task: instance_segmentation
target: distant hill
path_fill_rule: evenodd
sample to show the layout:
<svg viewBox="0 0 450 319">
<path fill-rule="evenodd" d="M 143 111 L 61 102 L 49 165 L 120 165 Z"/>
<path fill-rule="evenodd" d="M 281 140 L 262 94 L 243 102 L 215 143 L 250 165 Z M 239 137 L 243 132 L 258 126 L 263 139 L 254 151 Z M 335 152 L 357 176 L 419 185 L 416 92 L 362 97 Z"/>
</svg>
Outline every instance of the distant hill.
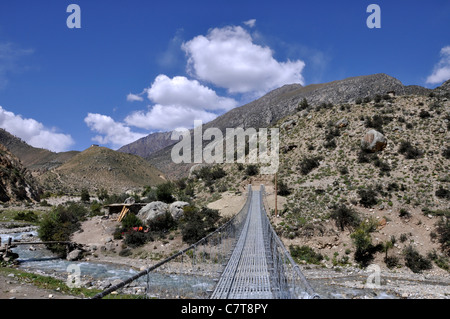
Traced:
<svg viewBox="0 0 450 319">
<path fill-rule="evenodd" d="M 44 149 L 31 146 L 19 138 L 0 128 L 0 143 L 4 145 L 9 151 L 19 158 L 23 165 L 32 171 L 41 171 L 41 172 L 55 168 L 61 165 L 80 152 L 76 151 L 73 151 L 57 153 Z"/>
<path fill-rule="evenodd" d="M 21 163 L 19 159 L 15 156 L 4 146 L 0 144 L 0 202 L 8 202 L 31 201 L 39 201 L 40 193 L 41 191 L 39 186 L 31 174 Z"/>
<path fill-rule="evenodd" d="M 77 154 L 58 167 L 36 176 L 46 190 L 72 192 L 80 192 L 84 187 L 92 191 L 104 188 L 110 192 L 119 193 L 135 188 L 140 188 L 145 186 L 156 185 L 165 182 L 165 178 L 163 174 L 142 158 L 138 156 L 119 152 L 103 147 L 95 146 L 91 147 Z"/>
<path fill-rule="evenodd" d="M 134 142 L 124 146 L 117 151 L 131 154 L 138 155 L 142 157 L 146 157 L 166 147 L 175 143 L 176 141 L 171 141 L 171 132 L 156 132 L 158 133 L 153 133 Z"/>
<path fill-rule="evenodd" d="M 316 106 L 326 103 L 330 104 L 353 103 L 357 100 L 378 95 L 382 96 L 390 92 L 396 95 L 428 95 L 432 90 L 418 86 L 405 86 L 398 80 L 388 75 L 382 74 L 353 77 L 332 82 L 305 86 L 298 84 L 290 84 L 274 90 L 252 102 L 231 110 L 212 121 L 203 125 L 204 129 L 216 127 L 223 131 L 227 128 L 241 127 L 246 128 L 252 127 L 257 128 L 267 127 L 275 123 L 280 119 L 296 112 L 302 100 L 306 99 L 309 105 Z M 130 152 L 145 157 L 152 164 L 163 172 L 169 177 L 178 178 L 186 175 L 192 165 L 188 164 L 173 164 L 170 155 L 172 143 L 168 143 L 166 147 L 156 150 L 164 144 L 155 142 L 160 141 L 162 132 L 157 136 L 152 134 L 140 140 L 122 147 L 120 151 Z M 165 133 L 169 138 L 171 133 Z M 156 143 L 159 147 L 154 147 Z"/>
</svg>

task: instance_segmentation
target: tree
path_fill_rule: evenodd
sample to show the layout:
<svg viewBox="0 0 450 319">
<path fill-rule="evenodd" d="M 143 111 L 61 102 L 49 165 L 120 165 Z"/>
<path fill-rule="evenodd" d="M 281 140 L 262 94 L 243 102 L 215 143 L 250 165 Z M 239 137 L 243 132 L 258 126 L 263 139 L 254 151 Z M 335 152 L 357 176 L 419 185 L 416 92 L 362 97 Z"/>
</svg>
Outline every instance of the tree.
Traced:
<svg viewBox="0 0 450 319">
<path fill-rule="evenodd" d="M 180 222 L 181 226 L 181 230 L 183 241 L 187 242 L 188 244 L 192 244 L 204 237 L 209 233 L 215 230 L 215 226 L 218 221 L 220 217 L 218 210 L 206 208 L 199 209 L 194 206 L 184 206 L 184 215 Z"/>
<path fill-rule="evenodd" d="M 343 232 L 345 227 L 352 227 L 356 226 L 359 222 L 359 217 L 357 213 L 354 209 L 349 208 L 343 204 L 334 208 L 331 213 L 330 217 L 335 220 L 336 224 L 336 226 L 340 228 L 341 232 L 342 230 Z"/>
<path fill-rule="evenodd" d="M 85 202 L 89 202 L 90 200 L 90 195 L 88 190 L 89 189 L 83 188 L 81 192 L 81 201 Z"/>
<path fill-rule="evenodd" d="M 172 195 L 174 188 L 173 184 L 171 182 L 167 182 L 157 186 L 156 193 L 156 197 L 158 201 L 161 201 L 169 204 L 174 202 L 175 200 Z"/>
</svg>

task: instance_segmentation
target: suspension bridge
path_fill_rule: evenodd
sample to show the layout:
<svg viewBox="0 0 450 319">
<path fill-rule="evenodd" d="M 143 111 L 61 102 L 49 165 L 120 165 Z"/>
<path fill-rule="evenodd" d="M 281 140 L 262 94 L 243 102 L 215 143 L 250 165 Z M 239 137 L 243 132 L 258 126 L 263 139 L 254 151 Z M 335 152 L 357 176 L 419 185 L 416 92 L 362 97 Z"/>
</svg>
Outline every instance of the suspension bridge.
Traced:
<svg viewBox="0 0 450 319">
<path fill-rule="evenodd" d="M 186 298 L 235 299 L 307 299 L 320 298 L 316 293 L 286 249 L 272 227 L 266 212 L 268 207 L 265 197 L 265 188 L 262 184 L 259 190 L 254 190 L 250 184 L 247 190 L 247 201 L 240 211 L 232 219 L 212 233 L 208 235 L 189 247 L 111 287 L 94 296 L 93 299 L 98 299 L 133 283 L 147 296 L 155 296 L 159 298 L 170 298 L 176 296 L 182 296 Z"/>
</svg>

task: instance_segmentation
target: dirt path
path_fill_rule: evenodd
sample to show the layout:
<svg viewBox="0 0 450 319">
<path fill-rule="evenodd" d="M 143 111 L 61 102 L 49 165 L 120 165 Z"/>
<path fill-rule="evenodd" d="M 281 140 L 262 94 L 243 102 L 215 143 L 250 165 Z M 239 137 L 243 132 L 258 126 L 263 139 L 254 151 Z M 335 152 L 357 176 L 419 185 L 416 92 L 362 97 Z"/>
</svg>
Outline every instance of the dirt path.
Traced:
<svg viewBox="0 0 450 319">
<path fill-rule="evenodd" d="M 12 274 L 7 275 L 3 274 L 0 274 L 0 299 L 77 299 L 78 297 L 73 296 L 62 293 L 56 290 L 40 288 L 30 283 L 23 282 L 23 280 L 21 280 L 16 276 Z"/>
</svg>

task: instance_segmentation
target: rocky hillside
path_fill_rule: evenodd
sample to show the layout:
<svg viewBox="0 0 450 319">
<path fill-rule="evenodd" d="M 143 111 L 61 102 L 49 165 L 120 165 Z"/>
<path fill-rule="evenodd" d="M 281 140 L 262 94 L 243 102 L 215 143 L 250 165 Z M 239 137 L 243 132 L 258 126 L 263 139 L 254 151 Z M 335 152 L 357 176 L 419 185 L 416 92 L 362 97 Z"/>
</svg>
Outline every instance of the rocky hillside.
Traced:
<svg viewBox="0 0 450 319">
<path fill-rule="evenodd" d="M 60 166 L 44 173 L 37 175 L 37 178 L 46 190 L 72 192 L 79 192 L 84 188 L 94 191 L 102 188 L 114 193 L 121 193 L 131 189 L 160 184 L 165 181 L 164 175 L 139 156 L 122 153 L 104 147 L 92 146 L 90 148 L 76 155 Z"/>
<path fill-rule="evenodd" d="M 30 201 L 39 201 L 40 194 L 41 190 L 29 171 L 25 168 L 23 166 L 19 159 L 12 154 L 6 147 L 0 144 L 0 202 L 4 203 L 7 202 Z"/>
<path fill-rule="evenodd" d="M 130 144 L 121 147 L 118 151 L 121 152 L 137 155 L 145 158 L 146 157 L 166 147 L 175 143 L 176 142 L 171 140 L 171 132 L 156 132 L 158 133 L 153 133 L 134 142 Z"/>
<path fill-rule="evenodd" d="M 32 171 L 41 171 L 41 172 L 55 168 L 61 165 L 80 152 L 76 151 L 73 151 L 57 153 L 44 149 L 33 147 L 5 130 L 0 128 L 0 143 L 7 147 L 9 151 L 19 158 L 25 167 Z"/>
<path fill-rule="evenodd" d="M 412 246 L 411 254 L 427 260 L 432 260 L 433 270 L 440 271 L 450 267 L 448 233 L 448 222 L 445 228 L 445 221 L 450 215 L 450 94 L 447 83 L 428 95 L 374 96 L 361 98 L 349 103 L 308 105 L 293 114 L 283 118 L 272 126 L 280 128 L 280 168 L 278 172 L 278 216 L 272 220 L 286 246 L 308 246 L 323 257 L 322 262 L 328 265 L 343 265 L 359 263 L 354 237 L 363 234 L 367 245 L 367 257 L 373 253 L 373 259 L 366 260 L 384 267 L 404 267 L 407 263 L 405 250 Z M 251 165 L 227 164 L 220 166 L 226 171 L 216 179 L 203 177 L 194 183 L 197 198 L 226 191 L 240 192 L 247 183 L 267 184 L 273 209 L 274 176 L 259 175 L 248 169 Z M 385 246 L 389 259 L 385 261 Z"/>
<path fill-rule="evenodd" d="M 285 85 L 252 102 L 232 110 L 204 125 L 204 129 L 216 127 L 223 131 L 227 128 L 241 127 L 245 128 L 252 127 L 256 128 L 267 127 L 290 114 L 295 113 L 302 101 L 306 99 L 311 106 L 318 106 L 325 103 L 337 104 L 342 103 L 353 103 L 357 100 L 369 96 L 384 95 L 389 92 L 393 92 L 398 95 L 428 95 L 431 90 L 417 86 L 405 86 L 398 80 L 385 74 L 354 77 L 322 84 L 313 84 L 304 87 L 298 84 Z M 151 163 L 170 177 L 178 178 L 186 175 L 192 165 L 180 165 L 176 166 L 171 163 L 170 152 L 170 146 L 157 151 L 143 151 L 151 149 L 151 145 L 157 136 L 150 135 L 149 137 L 126 146 L 122 150 L 146 157 Z"/>
</svg>

